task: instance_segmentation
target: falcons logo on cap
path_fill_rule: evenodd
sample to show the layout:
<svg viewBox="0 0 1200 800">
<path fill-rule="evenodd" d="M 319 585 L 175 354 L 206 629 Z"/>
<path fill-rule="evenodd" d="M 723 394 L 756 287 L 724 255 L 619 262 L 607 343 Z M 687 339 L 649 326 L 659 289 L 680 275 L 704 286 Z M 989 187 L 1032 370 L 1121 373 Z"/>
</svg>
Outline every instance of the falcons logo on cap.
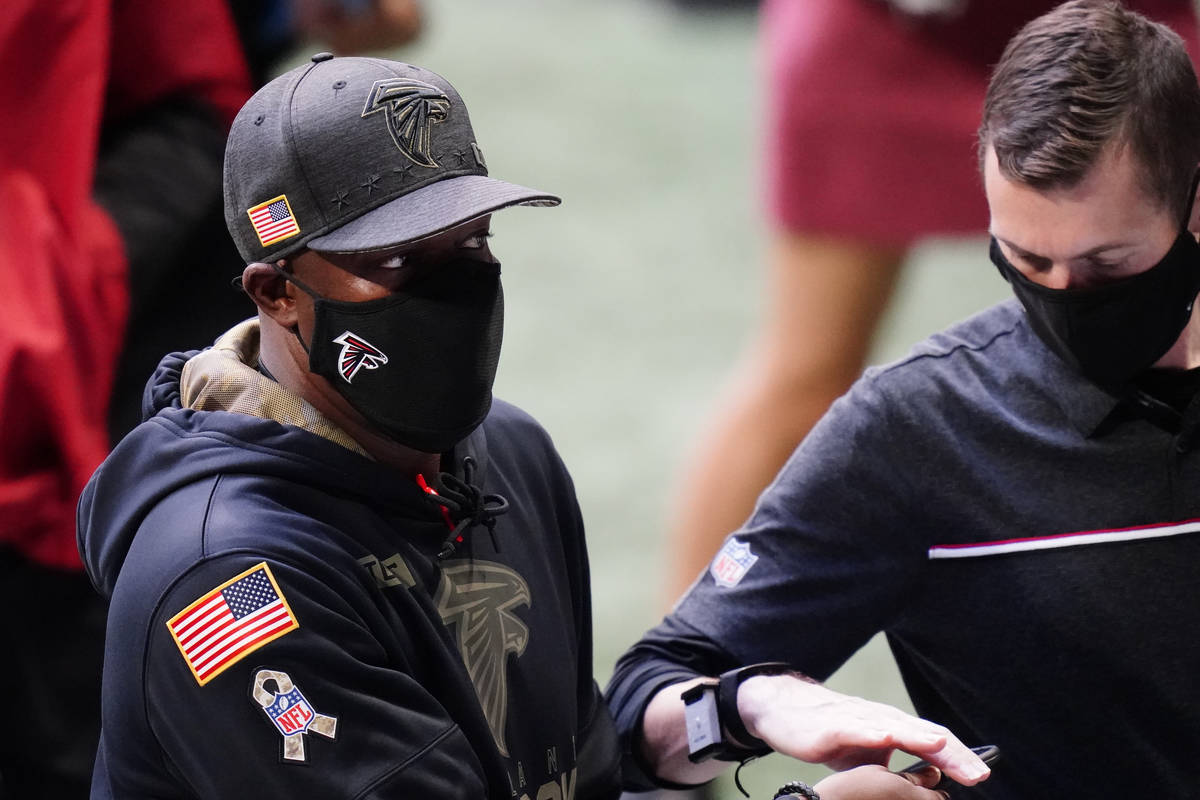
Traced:
<svg viewBox="0 0 1200 800">
<path fill-rule="evenodd" d="M 342 348 L 338 360 L 339 373 L 349 384 L 361 368 L 375 369 L 388 362 L 388 357 L 380 350 L 361 337 L 347 330 L 332 341 L 341 344 Z"/>
<path fill-rule="evenodd" d="M 450 106 L 449 98 L 436 86 L 412 79 L 395 78 L 376 81 L 371 88 L 362 113 L 363 118 L 378 112 L 384 112 L 387 127 L 396 146 L 410 159 L 420 165 L 433 168 L 438 166 L 431 154 L 431 130 L 433 125 L 447 119 Z"/>
</svg>

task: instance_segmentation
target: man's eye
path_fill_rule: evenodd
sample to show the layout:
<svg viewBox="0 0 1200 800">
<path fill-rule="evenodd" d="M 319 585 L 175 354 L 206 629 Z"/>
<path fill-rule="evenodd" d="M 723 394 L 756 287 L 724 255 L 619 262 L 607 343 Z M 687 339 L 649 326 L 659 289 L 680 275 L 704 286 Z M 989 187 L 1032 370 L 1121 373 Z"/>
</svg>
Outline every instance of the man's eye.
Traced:
<svg viewBox="0 0 1200 800">
<path fill-rule="evenodd" d="M 494 235 L 489 231 L 474 235 L 461 242 L 459 246 L 464 249 L 482 249 L 487 245 L 487 241 Z"/>
</svg>

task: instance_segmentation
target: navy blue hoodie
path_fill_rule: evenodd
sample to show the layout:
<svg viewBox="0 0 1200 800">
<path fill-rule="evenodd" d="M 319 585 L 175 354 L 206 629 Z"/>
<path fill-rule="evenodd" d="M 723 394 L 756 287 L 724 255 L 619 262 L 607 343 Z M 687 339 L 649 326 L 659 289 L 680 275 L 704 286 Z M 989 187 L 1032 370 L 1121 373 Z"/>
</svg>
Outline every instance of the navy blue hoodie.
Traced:
<svg viewBox="0 0 1200 800">
<path fill-rule="evenodd" d="M 168 355 L 146 390 L 147 420 L 120 443 L 90 481 L 79 508 L 80 549 L 94 585 L 111 600 L 103 686 L 103 732 L 91 797 L 422 798 L 586 798 L 615 796 L 618 783 L 616 736 L 593 679 L 588 570 L 582 523 L 570 479 L 546 433 L 527 415 L 497 400 L 487 420 L 443 462 L 442 483 L 448 512 L 412 480 L 372 460 L 311 406 L 257 372 L 257 322 L 247 321 L 202 353 Z M 465 524 L 453 553 L 440 557 L 452 525 L 473 514 L 482 524 Z"/>
</svg>

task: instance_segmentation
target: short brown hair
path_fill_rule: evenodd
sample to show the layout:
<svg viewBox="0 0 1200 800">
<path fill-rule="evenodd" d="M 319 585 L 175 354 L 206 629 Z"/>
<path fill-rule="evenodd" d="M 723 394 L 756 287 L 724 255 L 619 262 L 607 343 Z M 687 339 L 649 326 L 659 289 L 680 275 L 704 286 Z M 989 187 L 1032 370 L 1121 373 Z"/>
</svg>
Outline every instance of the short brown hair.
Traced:
<svg viewBox="0 0 1200 800">
<path fill-rule="evenodd" d="M 1002 174 L 1037 189 L 1068 188 L 1082 180 L 1108 144 L 1128 144 L 1144 171 L 1143 190 L 1181 218 L 1191 200 L 1187 196 L 1200 156 L 1200 87 L 1181 38 L 1167 27 L 1128 10 L 1113 0 L 1071 0 L 1025 25 L 1008 44 L 993 73 L 987 93 L 979 135 L 981 166 L 988 147 L 994 147 Z"/>
</svg>

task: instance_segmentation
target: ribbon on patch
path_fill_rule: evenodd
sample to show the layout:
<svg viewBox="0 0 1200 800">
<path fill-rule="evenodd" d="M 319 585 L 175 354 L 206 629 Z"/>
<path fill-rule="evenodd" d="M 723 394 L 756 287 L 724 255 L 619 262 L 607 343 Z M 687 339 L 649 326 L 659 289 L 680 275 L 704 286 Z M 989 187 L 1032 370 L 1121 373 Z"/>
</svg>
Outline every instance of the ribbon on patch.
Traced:
<svg viewBox="0 0 1200 800">
<path fill-rule="evenodd" d="M 307 733 L 315 733 L 332 740 L 336 738 L 337 718 L 318 713 L 298 689 L 287 673 L 263 668 L 257 672 L 254 678 L 251 695 L 283 737 L 283 760 L 302 763 L 307 761 L 303 736 Z M 278 690 L 274 692 L 268 691 L 264 685 L 269 681 L 274 681 Z"/>
</svg>

